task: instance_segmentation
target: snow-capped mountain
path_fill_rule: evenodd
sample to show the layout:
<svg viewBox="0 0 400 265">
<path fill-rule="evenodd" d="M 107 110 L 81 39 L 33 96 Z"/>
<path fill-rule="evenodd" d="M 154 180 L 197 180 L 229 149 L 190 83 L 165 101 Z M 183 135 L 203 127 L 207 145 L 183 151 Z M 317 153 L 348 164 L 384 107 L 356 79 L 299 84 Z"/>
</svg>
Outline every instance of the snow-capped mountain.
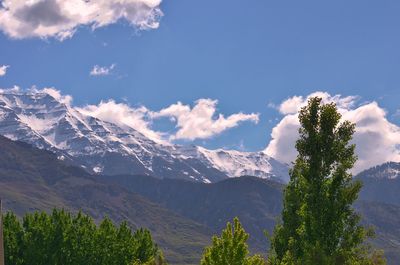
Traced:
<svg viewBox="0 0 400 265">
<path fill-rule="evenodd" d="M 285 183 L 289 181 L 288 166 L 276 160 L 262 152 L 244 152 L 233 150 L 225 150 L 221 149 L 213 150 L 209 150 L 202 147 L 196 147 L 197 154 L 193 154 L 192 156 L 200 160 L 205 164 L 211 167 L 213 167 L 223 172 L 229 176 L 255 176 L 268 179 L 277 177 Z"/>
<path fill-rule="evenodd" d="M 59 158 L 81 166 L 92 173 L 100 173 L 108 175 L 125 174 L 147 174 L 162 178 L 178 178 L 204 182 L 213 182 L 227 178 L 245 175 L 251 175 L 263 178 L 273 178 L 286 183 L 288 179 L 288 167 L 262 152 L 245 152 L 222 150 L 209 150 L 196 146 L 183 146 L 158 143 L 148 138 L 133 128 L 126 126 L 121 126 L 101 120 L 83 113 L 63 100 L 44 91 L 35 91 L 1 90 L 0 95 L 0 134 L 14 140 L 24 141 L 42 149 L 46 149 L 55 152 Z"/>
<path fill-rule="evenodd" d="M 383 164 L 373 167 L 362 172 L 357 175 L 358 178 L 369 178 L 374 179 L 389 180 L 400 179 L 400 163 L 398 162 L 388 162 Z"/>
<path fill-rule="evenodd" d="M 400 198 L 399 194 L 400 188 L 400 162 L 388 162 L 383 164 L 373 167 L 362 172 L 358 174 L 355 178 L 361 181 L 363 185 L 359 196 L 361 200 L 371 201 L 378 202 L 382 202 L 389 205 L 395 205 L 400 206 Z"/>
</svg>

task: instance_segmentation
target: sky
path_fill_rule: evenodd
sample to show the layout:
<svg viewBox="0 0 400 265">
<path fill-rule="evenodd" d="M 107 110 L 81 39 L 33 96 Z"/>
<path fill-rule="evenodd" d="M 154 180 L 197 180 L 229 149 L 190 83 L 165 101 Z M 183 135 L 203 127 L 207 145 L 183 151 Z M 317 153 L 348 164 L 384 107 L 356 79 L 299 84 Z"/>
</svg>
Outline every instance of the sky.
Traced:
<svg viewBox="0 0 400 265">
<path fill-rule="evenodd" d="M 148 136 L 179 144 L 196 144 L 211 148 L 224 148 L 248 151 L 264 151 L 285 162 L 289 162 L 295 158 L 294 144 L 298 126 L 296 112 L 311 94 L 322 96 L 326 102 L 333 101 L 337 103 L 344 117 L 358 124 L 354 142 L 358 143 L 359 169 L 390 160 L 400 161 L 400 1 L 389 1 L 333 1 L 205 0 L 199 1 L 177 0 L 101 0 L 95 1 L 63 0 L 3 0 L 0 11 L 0 88 L 51 88 L 73 98 L 73 104 L 90 114 L 117 122 L 128 122 Z"/>
</svg>

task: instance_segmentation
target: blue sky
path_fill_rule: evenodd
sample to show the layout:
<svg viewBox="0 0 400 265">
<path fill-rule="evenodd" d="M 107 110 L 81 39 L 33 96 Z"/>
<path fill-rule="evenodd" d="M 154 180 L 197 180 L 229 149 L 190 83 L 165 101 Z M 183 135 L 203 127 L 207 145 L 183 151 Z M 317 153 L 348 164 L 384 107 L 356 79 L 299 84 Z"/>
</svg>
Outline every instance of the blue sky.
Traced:
<svg viewBox="0 0 400 265">
<path fill-rule="evenodd" d="M 358 96 L 354 108 L 376 101 L 386 112 L 383 118 L 396 127 L 400 124 L 400 59 L 400 1 L 274 1 L 250 0 L 246 1 L 228 0 L 213 1 L 163 0 L 158 8 L 164 13 L 156 28 L 142 30 L 123 19 L 92 30 L 88 25 L 79 26 L 74 34 L 62 41 L 52 37 L 42 38 L 19 32 L 12 36 L 9 21 L 0 21 L 0 65 L 9 65 L 6 75 L 0 77 L 0 89 L 17 85 L 23 88 L 32 87 L 53 87 L 73 97 L 75 105 L 97 104 L 102 100 L 111 99 L 137 107 L 143 105 L 156 112 L 180 101 L 185 105 L 193 106 L 198 99 L 218 99 L 217 112 L 227 116 L 240 112 L 248 114 L 259 113 L 259 122 L 244 121 L 233 127 L 205 138 L 176 140 L 180 142 L 200 144 L 210 148 L 226 147 L 253 151 L 264 149 L 270 141 L 272 129 L 289 113 L 276 110 L 283 101 L 296 95 L 305 97 L 314 91 L 325 91 L 331 95 Z M 174 133 L 176 124 L 165 117 L 152 122 L 152 129 Z M 108 67 L 115 64 L 108 75 L 89 75 L 94 66 Z M 398 148 L 396 140 L 393 145 Z"/>
</svg>

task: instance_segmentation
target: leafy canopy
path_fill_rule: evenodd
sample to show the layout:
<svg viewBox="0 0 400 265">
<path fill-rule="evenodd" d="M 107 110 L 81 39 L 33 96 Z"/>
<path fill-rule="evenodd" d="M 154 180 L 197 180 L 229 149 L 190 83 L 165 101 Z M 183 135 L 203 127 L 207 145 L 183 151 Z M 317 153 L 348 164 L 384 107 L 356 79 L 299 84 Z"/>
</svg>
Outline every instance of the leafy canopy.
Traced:
<svg viewBox="0 0 400 265">
<path fill-rule="evenodd" d="M 253 256 L 249 256 L 248 246 L 246 242 L 249 236 L 245 231 L 240 223 L 238 218 L 235 218 L 233 225 L 229 222 L 227 224 L 226 229 L 223 230 L 220 237 L 214 236 L 212 240 L 212 245 L 206 248 L 201 261 L 201 265 L 264 265 L 265 263 L 262 257 L 257 255 Z"/>
<path fill-rule="evenodd" d="M 76 216 L 62 210 L 55 210 L 50 214 L 39 212 L 25 215 L 22 222 L 10 211 L 3 216 L 4 228 L 5 263 L 9 265 L 74 265 L 78 264 L 93 265 L 160 265 L 165 263 L 160 251 L 152 239 L 149 231 L 141 228 L 133 233 L 125 221 L 118 228 L 107 217 L 97 227 L 92 218 L 79 212 Z"/>
<path fill-rule="evenodd" d="M 341 116 L 335 104 L 322 104 L 321 98 L 316 97 L 310 99 L 307 106 L 303 107 L 299 114 L 300 127 L 299 132 L 300 136 L 296 143 L 298 155 L 290 172 L 290 181 L 284 192 L 284 208 L 282 214 L 282 223 L 276 226 L 271 242 L 271 253 L 269 258 L 270 264 L 289 264 L 293 265 L 308 264 L 324 264 L 328 265 L 345 264 L 385 264 L 380 253 L 372 251 L 363 241 L 372 233 L 360 225 L 360 216 L 354 212 L 352 205 L 356 199 L 361 188 L 361 183 L 353 180 L 350 171 L 356 160 L 354 152 L 356 146 L 350 143 L 356 126 L 348 121 L 340 122 Z"/>
</svg>

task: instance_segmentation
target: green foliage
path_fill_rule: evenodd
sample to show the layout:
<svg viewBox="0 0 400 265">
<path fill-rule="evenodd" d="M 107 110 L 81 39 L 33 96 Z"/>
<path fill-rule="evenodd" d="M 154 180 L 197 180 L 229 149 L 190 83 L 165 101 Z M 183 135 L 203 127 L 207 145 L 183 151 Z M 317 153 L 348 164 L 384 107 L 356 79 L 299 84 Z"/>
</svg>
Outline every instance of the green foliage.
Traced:
<svg viewBox="0 0 400 265">
<path fill-rule="evenodd" d="M 90 217 L 81 213 L 73 215 L 63 210 L 54 210 L 50 215 L 44 212 L 36 212 L 25 216 L 21 222 L 11 211 L 3 215 L 4 227 L 5 258 L 7 265 L 74 265 L 78 264 L 93 265 L 161 265 L 166 264 L 161 252 L 154 243 L 148 230 L 140 229 L 133 233 L 126 223 L 122 223 L 119 227 L 115 226 L 110 219 L 105 218 L 98 227 Z"/>
<path fill-rule="evenodd" d="M 221 237 L 214 236 L 212 241 L 212 246 L 207 247 L 204 252 L 201 262 L 201 265 L 264 265 L 265 263 L 264 259 L 260 256 L 257 255 L 253 256 L 249 256 L 248 246 L 246 242 L 249 236 L 245 231 L 240 223 L 238 218 L 234 218 L 233 228 L 231 223 L 228 222 L 226 228 L 222 232 Z"/>
<path fill-rule="evenodd" d="M 322 105 L 321 99 L 316 97 L 309 100 L 308 105 L 299 112 L 299 119 L 301 126 L 299 130 L 300 137 L 295 144 L 299 154 L 290 173 L 290 181 L 285 190 L 284 199 L 284 208 L 282 214 L 282 223 L 276 226 L 271 242 L 271 251 L 269 259 L 271 264 L 285 264 L 289 265 L 312 264 L 325 264 L 329 265 L 340 264 L 385 264 L 381 254 L 373 251 L 366 251 L 364 241 L 370 233 L 359 224 L 361 218 L 353 211 L 352 204 L 356 200 L 361 187 L 361 183 L 353 180 L 349 171 L 357 160 L 354 154 L 355 146 L 349 143 L 355 130 L 355 125 L 347 121 L 340 123 L 341 116 L 334 103 Z"/>
</svg>

